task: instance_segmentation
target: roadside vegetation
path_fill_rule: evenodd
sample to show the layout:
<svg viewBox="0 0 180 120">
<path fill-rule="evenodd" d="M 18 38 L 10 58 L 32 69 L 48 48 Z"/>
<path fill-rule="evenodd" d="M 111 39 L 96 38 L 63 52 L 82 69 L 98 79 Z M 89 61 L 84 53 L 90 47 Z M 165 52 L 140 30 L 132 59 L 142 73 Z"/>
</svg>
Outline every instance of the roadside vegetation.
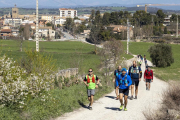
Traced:
<svg viewBox="0 0 180 120">
<path fill-rule="evenodd" d="M 180 83 L 178 82 L 172 82 L 169 84 L 169 88 L 162 93 L 162 103 L 160 109 L 156 110 L 151 110 L 151 108 L 148 112 L 148 110 L 144 111 L 144 114 L 147 120 L 179 120 L 180 118 L 180 93 L 179 95 L 180 91 L 180 86 L 179 88 Z"/>
<path fill-rule="evenodd" d="M 88 103 L 87 96 L 86 86 L 79 79 L 75 82 L 69 83 L 68 81 L 74 78 L 65 78 L 63 81 L 61 77 L 57 79 L 54 75 L 59 69 L 65 69 L 71 67 L 78 67 L 80 70 L 80 74 L 87 74 L 87 70 L 91 67 L 94 69 L 94 73 L 100 78 L 101 84 L 96 91 L 95 100 L 112 91 L 114 83 L 112 83 L 111 76 L 104 75 L 105 69 L 99 72 L 100 63 L 102 63 L 102 55 L 99 54 L 95 55 L 93 51 L 94 51 L 94 46 L 87 44 L 79 42 L 40 42 L 40 52 L 38 53 L 35 52 L 35 42 L 31 41 L 24 41 L 22 47 L 22 53 L 20 49 L 19 42 L 11 40 L 1 40 L 0 43 L 1 57 L 0 59 L 2 63 L 1 71 L 5 71 L 0 75 L 1 79 L 1 83 L 0 87 L 7 91 L 5 92 L 2 91 L 0 99 L 0 118 L 3 120 L 22 120 L 44 120 L 54 118 L 59 116 L 67 112 L 70 112 L 80 107 L 87 107 L 84 105 Z M 120 41 L 112 40 L 112 42 L 116 42 L 115 46 L 117 50 L 121 50 L 121 52 L 114 51 L 114 44 L 107 45 L 107 50 L 112 49 L 108 53 L 112 58 L 118 54 L 123 54 L 123 49 L 122 45 Z M 120 57 L 127 57 L 126 59 L 133 57 L 125 54 Z M 10 57 L 10 64 L 2 65 L 7 62 L 2 60 L 9 60 Z M 19 86 L 17 91 L 13 92 L 17 84 Z M 8 88 L 7 85 L 13 86 L 12 89 Z M 62 82 L 62 86 L 58 85 Z M 50 72 L 45 72 L 48 70 Z M 6 76 L 5 72 L 8 74 Z M 6 85 L 5 89 L 3 87 Z M 40 78 L 44 77 L 45 79 Z M 12 61 L 16 61 L 15 63 Z"/>
</svg>

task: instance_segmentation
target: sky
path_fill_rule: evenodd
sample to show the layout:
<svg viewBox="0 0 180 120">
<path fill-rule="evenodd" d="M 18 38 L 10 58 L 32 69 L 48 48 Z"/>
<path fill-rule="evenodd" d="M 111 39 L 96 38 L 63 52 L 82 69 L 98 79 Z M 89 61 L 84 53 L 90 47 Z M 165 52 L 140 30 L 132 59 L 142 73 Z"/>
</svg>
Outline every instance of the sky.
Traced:
<svg viewBox="0 0 180 120">
<path fill-rule="evenodd" d="M 180 0 L 39 0 L 39 6 L 42 7 L 54 7 L 56 8 L 64 6 L 77 6 L 81 5 L 92 6 L 111 5 L 120 5 L 124 6 L 129 5 L 132 7 L 132 6 L 136 6 L 138 4 L 180 4 Z M 13 7 L 15 3 L 19 7 L 26 7 L 30 8 L 35 7 L 36 3 L 36 0 L 0 0 L 0 7 Z M 178 6 L 179 7 L 180 9 L 180 6 Z"/>
</svg>

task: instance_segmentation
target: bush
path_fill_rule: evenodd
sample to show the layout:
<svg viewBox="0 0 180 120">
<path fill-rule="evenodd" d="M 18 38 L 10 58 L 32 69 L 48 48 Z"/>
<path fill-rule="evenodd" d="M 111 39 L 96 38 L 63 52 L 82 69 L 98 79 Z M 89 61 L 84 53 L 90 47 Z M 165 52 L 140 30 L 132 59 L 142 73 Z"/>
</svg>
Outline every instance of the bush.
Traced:
<svg viewBox="0 0 180 120">
<path fill-rule="evenodd" d="M 174 64 L 174 58 L 172 56 L 172 49 L 170 45 L 166 44 L 156 44 L 156 45 L 149 47 L 151 48 L 147 51 L 150 53 L 150 56 L 154 65 L 156 65 L 156 67 L 165 67 L 170 66 L 173 62 Z"/>
<path fill-rule="evenodd" d="M 27 104 L 27 102 L 34 98 L 39 97 L 46 91 L 49 91 L 54 85 L 55 76 L 51 76 L 54 72 L 54 65 L 51 64 L 51 59 L 40 54 L 40 53 L 30 51 L 28 52 L 27 53 L 27 59 L 24 59 L 21 66 L 20 66 L 14 61 L 10 58 L 9 58 L 4 55 L 4 56 L 0 58 L 0 90 L 1 88 L 0 95 L 0 103 L 1 107 L 7 106 L 5 107 L 20 108 L 24 108 Z M 46 100 L 43 98 L 42 96 L 42 100 Z"/>
<path fill-rule="evenodd" d="M 171 85 L 170 83 L 169 89 L 168 89 L 165 91 L 164 92 L 162 96 L 163 96 L 162 105 L 160 109 L 156 111 L 150 112 L 144 112 L 144 114 L 147 120 L 173 120 L 180 119 L 180 94 L 179 94 L 180 92 L 179 83 L 172 83 Z"/>
</svg>

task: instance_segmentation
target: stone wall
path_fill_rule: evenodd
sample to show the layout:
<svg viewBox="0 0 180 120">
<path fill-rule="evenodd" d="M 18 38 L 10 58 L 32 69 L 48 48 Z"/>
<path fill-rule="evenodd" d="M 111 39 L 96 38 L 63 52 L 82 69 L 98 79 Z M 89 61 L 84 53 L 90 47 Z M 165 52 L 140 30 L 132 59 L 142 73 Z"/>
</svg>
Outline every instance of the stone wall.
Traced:
<svg viewBox="0 0 180 120">
<path fill-rule="evenodd" d="M 56 75 L 58 78 L 60 77 L 67 78 L 71 78 L 69 77 L 78 75 L 78 68 L 68 68 L 70 69 L 61 70 L 60 69 Z"/>
</svg>

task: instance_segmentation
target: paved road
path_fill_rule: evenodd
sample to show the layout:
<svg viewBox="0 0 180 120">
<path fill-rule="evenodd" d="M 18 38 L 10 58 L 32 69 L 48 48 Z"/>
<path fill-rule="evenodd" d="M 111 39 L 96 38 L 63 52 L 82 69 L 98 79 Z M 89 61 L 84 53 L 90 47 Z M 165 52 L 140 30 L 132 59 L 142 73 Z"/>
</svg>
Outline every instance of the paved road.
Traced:
<svg viewBox="0 0 180 120">
<path fill-rule="evenodd" d="M 70 34 L 66 32 L 61 32 L 64 34 L 65 38 L 63 39 L 67 40 L 74 39 L 74 37 Z"/>
<path fill-rule="evenodd" d="M 145 87 L 146 89 L 144 80 L 140 82 L 139 88 L 139 92 L 138 99 L 136 100 L 130 100 L 128 101 L 128 105 L 127 107 L 128 111 L 119 111 L 120 102 L 119 101 L 114 99 L 115 97 L 115 95 L 114 90 L 112 93 L 108 94 L 96 101 L 95 102 L 93 106 L 93 110 L 91 111 L 86 108 L 81 108 L 73 112 L 69 113 L 66 114 L 58 118 L 55 119 L 58 120 L 145 120 L 145 118 L 143 114 L 143 111 L 145 111 L 149 112 L 149 109 L 157 109 L 159 106 L 161 102 L 161 95 L 162 91 L 166 89 L 168 87 L 167 83 L 160 80 L 155 77 L 154 76 L 154 81 L 152 84 L 151 90 L 146 92 Z M 143 63 L 142 68 L 144 73 L 145 68 Z M 149 62 L 148 60 L 148 65 L 153 65 Z"/>
</svg>

